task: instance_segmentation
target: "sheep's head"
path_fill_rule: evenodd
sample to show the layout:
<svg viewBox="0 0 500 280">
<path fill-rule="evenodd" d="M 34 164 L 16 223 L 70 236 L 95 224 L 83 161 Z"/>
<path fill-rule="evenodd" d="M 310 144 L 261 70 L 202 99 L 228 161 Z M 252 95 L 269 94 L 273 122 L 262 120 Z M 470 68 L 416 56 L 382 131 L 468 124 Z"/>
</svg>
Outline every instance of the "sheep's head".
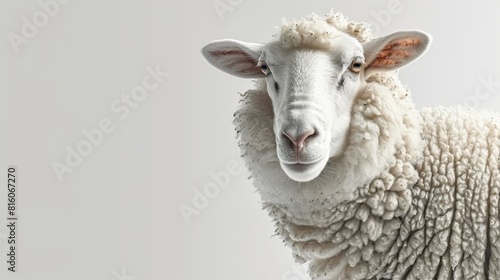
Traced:
<svg viewBox="0 0 500 280">
<path fill-rule="evenodd" d="M 203 48 L 202 53 L 209 62 L 220 70 L 239 77 L 264 79 L 273 104 L 274 116 L 274 129 L 278 156 L 282 169 L 292 179 L 299 182 L 311 181 L 321 173 L 330 158 L 338 157 L 342 155 L 349 130 L 352 104 L 357 94 L 366 84 L 365 80 L 371 74 L 378 71 L 393 71 L 412 62 L 424 53 L 430 41 L 430 37 L 425 33 L 418 31 L 402 31 L 362 43 L 360 39 L 349 35 L 345 30 L 341 31 L 327 21 L 314 18 L 283 24 L 279 39 L 267 44 L 248 43 L 234 40 L 223 40 L 211 42 Z"/>
</svg>

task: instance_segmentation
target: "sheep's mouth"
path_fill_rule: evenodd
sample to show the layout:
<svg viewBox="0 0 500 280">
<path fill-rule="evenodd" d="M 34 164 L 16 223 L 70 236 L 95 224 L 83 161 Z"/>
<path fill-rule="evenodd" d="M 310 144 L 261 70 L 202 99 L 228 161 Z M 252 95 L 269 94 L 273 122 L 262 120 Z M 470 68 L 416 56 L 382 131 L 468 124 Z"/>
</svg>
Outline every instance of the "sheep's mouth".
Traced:
<svg viewBox="0 0 500 280">
<path fill-rule="evenodd" d="M 320 159 L 314 159 L 305 161 L 303 160 L 290 160 L 280 159 L 283 164 L 290 165 L 290 166 L 297 165 L 311 165 L 315 164 L 319 162 L 324 158 L 322 157 L 318 158 Z"/>
<path fill-rule="evenodd" d="M 310 171 L 312 169 L 317 165 L 317 162 L 313 163 L 283 163 L 287 168 L 294 172 L 301 172 L 301 173 Z"/>
<path fill-rule="evenodd" d="M 310 181 L 314 179 L 321 173 L 325 166 L 329 158 L 325 156 L 316 161 L 312 162 L 304 163 L 299 162 L 291 163 L 281 162 L 281 166 L 284 172 L 293 180 L 300 182 L 305 182 Z"/>
</svg>

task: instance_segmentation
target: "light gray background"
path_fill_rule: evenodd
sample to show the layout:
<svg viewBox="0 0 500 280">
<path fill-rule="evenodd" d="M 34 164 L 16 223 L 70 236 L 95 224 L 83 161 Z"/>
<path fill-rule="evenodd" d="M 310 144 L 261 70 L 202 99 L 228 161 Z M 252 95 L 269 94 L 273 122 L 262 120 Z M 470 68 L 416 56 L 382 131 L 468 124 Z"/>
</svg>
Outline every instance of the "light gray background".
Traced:
<svg viewBox="0 0 500 280">
<path fill-rule="evenodd" d="M 227 163 L 235 160 L 241 165 L 231 117 L 237 105 L 239 93 L 251 87 L 251 82 L 231 77 L 209 66 L 200 55 L 200 48 L 211 40 L 229 38 L 258 42 L 270 41 L 283 16 L 290 19 L 314 12 L 323 15 L 332 8 L 347 15 L 353 20 L 377 23 L 380 35 L 401 29 L 422 29 L 434 36 L 432 48 L 422 59 L 401 71 L 400 78 L 411 88 L 417 107 L 458 104 L 476 98 L 478 108 L 500 110 L 500 85 L 496 84 L 487 90 L 481 83 L 481 78 L 500 83 L 499 62 L 500 37 L 498 33 L 500 2 L 415 1 L 399 0 L 401 11 L 382 24 L 377 22 L 377 15 L 392 1 L 285 1 L 243 0 L 165 1 L 73 0 L 66 4 L 16 53 L 8 39 L 9 32 L 21 34 L 23 16 L 29 19 L 41 8 L 37 0 L 1 1 L 0 51 L 0 107 L 0 172 L 1 176 L 0 207 L 0 279 L 13 279 L 137 279 L 237 279 L 242 280 L 271 279 L 306 280 L 301 273 L 296 272 L 290 252 L 274 234 L 272 222 L 261 208 L 258 196 L 243 172 L 230 178 L 229 184 L 187 224 L 179 211 L 180 204 L 191 205 L 194 193 L 213 181 L 210 172 L 225 172 Z M 19 190 L 18 274 L 6 272 L 6 169 L 9 164 L 19 165 Z M 66 145 L 74 147 L 83 139 L 82 129 L 95 129 L 102 118 L 111 118 L 116 128 L 69 174 L 64 174 L 63 181 L 59 182 L 51 166 L 54 161 L 64 162 Z M 109 108 L 112 102 L 138 85 L 147 74 L 146 67 L 157 67 L 171 74 L 123 121 Z M 219 17 L 213 3 L 225 3 L 234 7 Z M 474 96 L 479 86 L 481 95 Z"/>
</svg>

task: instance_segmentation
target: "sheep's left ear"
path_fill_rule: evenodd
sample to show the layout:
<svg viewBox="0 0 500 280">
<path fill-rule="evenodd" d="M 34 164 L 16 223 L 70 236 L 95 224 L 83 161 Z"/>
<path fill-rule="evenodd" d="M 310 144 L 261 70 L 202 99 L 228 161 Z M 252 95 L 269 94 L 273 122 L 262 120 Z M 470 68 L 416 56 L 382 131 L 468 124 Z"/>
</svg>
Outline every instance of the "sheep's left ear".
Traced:
<svg viewBox="0 0 500 280">
<path fill-rule="evenodd" d="M 364 44 L 363 44 L 365 60 L 366 61 L 365 76 L 367 77 L 374 72 L 382 72 L 395 70 L 407 65 L 414 61 L 425 53 L 432 39 L 430 35 L 421 31 L 399 31 L 383 37 L 378 38 Z"/>
</svg>

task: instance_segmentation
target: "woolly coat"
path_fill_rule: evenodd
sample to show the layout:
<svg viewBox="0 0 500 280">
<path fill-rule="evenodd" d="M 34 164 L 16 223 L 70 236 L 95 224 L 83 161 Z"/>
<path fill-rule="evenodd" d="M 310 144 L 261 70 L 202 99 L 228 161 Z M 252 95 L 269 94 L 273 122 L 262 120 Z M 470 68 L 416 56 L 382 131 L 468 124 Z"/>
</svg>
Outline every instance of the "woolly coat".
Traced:
<svg viewBox="0 0 500 280">
<path fill-rule="evenodd" d="M 343 155 L 330 159 L 322 174 L 312 182 L 300 183 L 291 180 L 280 168 L 273 129 L 273 108 L 263 80 L 257 82 L 255 88 L 243 94 L 234 121 L 243 158 L 266 209 L 276 224 L 277 233 L 292 250 L 297 262 L 309 262 L 311 279 L 500 279 L 500 224 L 499 215 L 500 171 L 500 115 L 457 108 L 431 108 L 420 111 L 415 109 L 409 92 L 393 74 L 374 74 L 368 79 L 365 87 L 358 92 L 351 111 L 352 117 Z M 342 16 L 332 15 L 337 28 L 363 41 L 372 39 L 362 30 L 366 25 L 347 22 Z"/>
</svg>

